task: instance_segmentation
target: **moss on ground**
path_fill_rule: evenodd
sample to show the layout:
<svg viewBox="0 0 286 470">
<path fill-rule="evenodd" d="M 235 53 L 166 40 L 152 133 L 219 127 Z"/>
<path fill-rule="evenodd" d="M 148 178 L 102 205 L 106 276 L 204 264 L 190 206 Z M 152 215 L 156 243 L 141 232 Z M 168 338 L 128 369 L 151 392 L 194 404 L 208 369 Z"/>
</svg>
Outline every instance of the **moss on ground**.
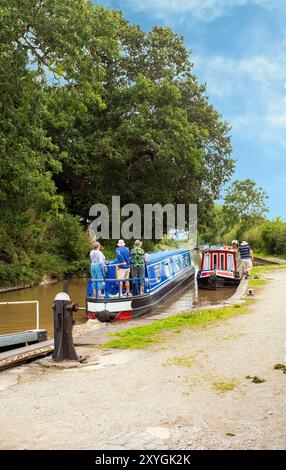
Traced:
<svg viewBox="0 0 286 470">
<path fill-rule="evenodd" d="M 192 367 L 196 364 L 196 360 L 191 356 L 184 356 L 178 357 L 174 356 L 168 360 L 166 364 L 169 365 L 179 365 L 185 367 Z"/>
<path fill-rule="evenodd" d="M 138 349 L 144 349 L 154 345 L 162 340 L 165 332 L 172 331 L 176 332 L 184 328 L 190 328 L 198 326 L 205 327 L 210 325 L 218 321 L 249 312 L 249 301 L 244 304 L 237 304 L 230 306 L 214 309 L 206 309 L 181 313 L 170 316 L 158 321 L 145 325 L 129 328 L 115 333 L 111 333 L 110 336 L 116 336 L 116 339 L 113 339 L 103 344 L 102 347 L 109 348 Z"/>
<path fill-rule="evenodd" d="M 221 393 L 225 393 L 233 390 L 239 385 L 237 381 L 234 379 L 230 379 L 232 380 L 222 380 L 216 381 L 213 383 L 213 387 L 217 392 Z"/>
</svg>

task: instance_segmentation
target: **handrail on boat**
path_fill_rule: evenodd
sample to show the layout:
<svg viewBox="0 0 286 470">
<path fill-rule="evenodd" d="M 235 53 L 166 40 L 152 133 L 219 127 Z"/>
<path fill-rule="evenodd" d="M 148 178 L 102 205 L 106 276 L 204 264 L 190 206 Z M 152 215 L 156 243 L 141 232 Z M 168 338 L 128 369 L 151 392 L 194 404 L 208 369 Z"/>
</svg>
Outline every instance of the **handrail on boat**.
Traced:
<svg viewBox="0 0 286 470">
<path fill-rule="evenodd" d="M 39 301 L 37 300 L 33 300 L 35 301 L 22 301 L 0 302 L 0 305 L 5 305 L 22 304 L 36 304 L 36 327 L 37 331 L 39 328 L 40 314 L 39 305 Z"/>
<path fill-rule="evenodd" d="M 136 295 L 140 294 L 139 293 L 139 286 L 142 281 L 143 283 L 143 293 L 147 292 L 149 288 L 146 280 L 145 277 L 137 277 L 139 278 L 115 279 L 108 279 L 104 278 L 100 279 L 89 279 L 92 284 L 93 288 L 96 292 L 95 293 L 95 298 L 100 298 L 99 293 L 99 291 L 103 291 L 104 293 L 104 298 L 109 299 L 110 297 L 113 298 L 113 295 L 108 292 L 106 284 L 116 284 L 116 289 L 118 297 L 118 298 L 122 298 L 122 294 L 120 292 L 119 283 L 125 282 L 129 282 L 133 283 L 134 286 L 135 283 Z M 98 286 L 99 283 L 103 283 L 105 284 L 103 288 L 99 290 Z"/>
</svg>

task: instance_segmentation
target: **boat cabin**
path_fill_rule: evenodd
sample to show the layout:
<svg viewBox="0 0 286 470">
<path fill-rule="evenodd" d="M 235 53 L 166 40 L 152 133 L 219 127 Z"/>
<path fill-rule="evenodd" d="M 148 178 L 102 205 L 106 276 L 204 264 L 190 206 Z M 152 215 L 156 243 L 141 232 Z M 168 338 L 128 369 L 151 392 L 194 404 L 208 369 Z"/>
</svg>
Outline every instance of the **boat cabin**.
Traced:
<svg viewBox="0 0 286 470">
<path fill-rule="evenodd" d="M 214 248 L 203 250 L 200 271 L 198 271 L 197 276 L 198 286 L 202 288 L 213 288 L 237 285 L 241 279 L 240 257 L 237 251 L 229 247 L 214 247 Z"/>
<path fill-rule="evenodd" d="M 233 271 L 231 272 L 237 271 L 237 259 L 235 250 L 214 249 L 210 249 L 202 253 L 202 258 L 201 269 L 202 271 L 215 270 L 222 270 Z"/>
</svg>

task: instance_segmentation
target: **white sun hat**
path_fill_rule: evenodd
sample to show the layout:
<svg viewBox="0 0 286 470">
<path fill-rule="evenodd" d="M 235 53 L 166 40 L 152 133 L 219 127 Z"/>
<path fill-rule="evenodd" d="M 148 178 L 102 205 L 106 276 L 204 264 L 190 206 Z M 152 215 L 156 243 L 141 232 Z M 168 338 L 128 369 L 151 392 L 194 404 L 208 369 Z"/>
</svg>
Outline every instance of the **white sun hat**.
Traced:
<svg viewBox="0 0 286 470">
<path fill-rule="evenodd" d="M 125 246 L 125 244 L 124 240 L 120 239 L 121 240 L 118 240 L 117 246 L 121 247 Z"/>
</svg>

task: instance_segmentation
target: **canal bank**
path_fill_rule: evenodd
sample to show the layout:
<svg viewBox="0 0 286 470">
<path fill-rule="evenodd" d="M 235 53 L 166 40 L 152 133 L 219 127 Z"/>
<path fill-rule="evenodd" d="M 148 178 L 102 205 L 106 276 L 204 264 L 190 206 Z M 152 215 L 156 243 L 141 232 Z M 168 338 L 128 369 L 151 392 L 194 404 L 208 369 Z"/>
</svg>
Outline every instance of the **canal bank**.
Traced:
<svg viewBox="0 0 286 470">
<path fill-rule="evenodd" d="M 282 308 L 286 301 L 286 271 L 276 271 L 268 275 L 272 278 L 260 291 L 249 313 L 190 328 L 166 332 L 163 341 L 149 349 L 141 350 L 122 350 L 102 349 L 97 346 L 78 347 L 79 352 L 89 356 L 87 363 L 72 369 L 55 369 L 32 364 L 1 373 L 0 393 L 2 426 L 0 433 L 1 449 L 26 449 L 147 448 L 213 449 L 218 448 L 277 449 L 285 447 L 285 374 L 273 367 L 278 363 L 285 363 L 285 341 L 286 319 Z M 259 383 L 253 383 L 253 376 L 262 379 Z M 102 331 L 107 327 L 100 324 Z"/>
</svg>

